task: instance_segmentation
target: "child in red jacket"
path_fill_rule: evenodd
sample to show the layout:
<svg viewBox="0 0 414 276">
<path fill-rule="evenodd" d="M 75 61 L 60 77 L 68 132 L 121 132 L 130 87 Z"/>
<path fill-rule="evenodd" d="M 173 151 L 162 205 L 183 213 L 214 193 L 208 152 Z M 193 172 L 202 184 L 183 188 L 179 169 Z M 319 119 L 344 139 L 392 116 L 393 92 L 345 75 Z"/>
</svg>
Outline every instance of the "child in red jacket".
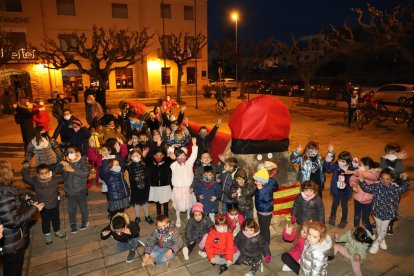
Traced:
<svg viewBox="0 0 414 276">
<path fill-rule="evenodd" d="M 207 257 L 213 265 L 218 264 L 220 265 L 220 269 L 219 274 L 221 274 L 229 268 L 238 258 L 240 254 L 238 251 L 234 253 L 234 244 L 233 235 L 227 224 L 227 220 L 225 216 L 220 216 L 215 217 L 215 223 L 211 229 L 207 237 L 205 249 L 206 249 Z"/>
<path fill-rule="evenodd" d="M 34 101 L 35 106 L 33 108 L 32 112 L 39 110 L 40 112 L 32 116 L 32 118 L 35 123 L 35 127 L 41 126 L 44 127 L 45 131 L 48 132 L 50 131 L 50 118 L 48 113 L 45 108 L 43 100 L 42 100 L 38 98 Z"/>
</svg>

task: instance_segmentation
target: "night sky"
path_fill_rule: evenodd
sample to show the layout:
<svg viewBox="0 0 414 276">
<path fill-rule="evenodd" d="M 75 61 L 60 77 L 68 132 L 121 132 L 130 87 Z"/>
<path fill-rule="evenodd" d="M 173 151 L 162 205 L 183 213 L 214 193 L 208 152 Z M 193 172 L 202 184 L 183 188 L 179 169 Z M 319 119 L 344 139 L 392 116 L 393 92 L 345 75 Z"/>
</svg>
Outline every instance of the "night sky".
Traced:
<svg viewBox="0 0 414 276">
<path fill-rule="evenodd" d="M 366 7 L 367 0 L 260 0 L 208 0 L 208 16 L 209 42 L 221 41 L 223 37 L 228 35 L 234 38 L 235 24 L 230 18 L 230 12 L 233 10 L 239 10 L 240 18 L 238 24 L 238 29 L 239 40 L 243 39 L 256 41 L 261 39 L 273 37 L 273 38 L 285 41 L 289 41 L 292 34 L 298 36 L 317 33 L 319 30 L 329 28 L 330 24 L 338 27 L 342 26 L 345 19 L 354 19 L 351 7 Z M 374 0 L 369 2 L 373 5 L 382 8 L 393 8 L 396 4 L 407 2 L 400 0 Z"/>
</svg>

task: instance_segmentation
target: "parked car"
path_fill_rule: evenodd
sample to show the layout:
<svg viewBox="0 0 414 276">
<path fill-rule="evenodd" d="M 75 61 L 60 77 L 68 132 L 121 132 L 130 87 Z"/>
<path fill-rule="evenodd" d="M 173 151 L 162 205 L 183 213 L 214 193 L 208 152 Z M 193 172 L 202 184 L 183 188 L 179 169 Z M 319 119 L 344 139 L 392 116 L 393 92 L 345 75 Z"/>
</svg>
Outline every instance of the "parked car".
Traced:
<svg viewBox="0 0 414 276">
<path fill-rule="evenodd" d="M 229 78 L 224 78 L 220 81 L 218 81 L 213 84 L 216 85 L 220 85 L 224 86 L 224 90 L 232 89 L 233 90 L 237 90 L 238 88 L 238 84 L 235 79 Z"/>
<path fill-rule="evenodd" d="M 346 97 L 351 94 L 354 89 L 360 91 L 359 85 L 355 85 L 351 82 L 339 80 L 334 80 L 332 81 L 328 81 L 317 84 L 312 85 L 313 90 L 313 97 L 320 99 L 324 99 L 340 101 L 346 100 Z"/>
<path fill-rule="evenodd" d="M 265 94 L 271 94 L 272 90 L 272 83 L 269 81 L 259 80 L 255 80 L 257 81 L 253 81 L 246 84 L 246 92 L 250 93 Z"/>
<path fill-rule="evenodd" d="M 380 87 L 375 90 L 375 99 L 380 99 L 386 102 L 397 102 L 400 104 L 404 103 L 407 99 L 411 97 L 414 92 L 414 84 L 388 84 Z"/>
<path fill-rule="evenodd" d="M 303 81 L 299 80 L 291 79 L 282 79 L 272 86 L 272 94 L 282 95 L 289 96 L 296 96 L 303 95 L 304 93 L 304 86 Z"/>
</svg>

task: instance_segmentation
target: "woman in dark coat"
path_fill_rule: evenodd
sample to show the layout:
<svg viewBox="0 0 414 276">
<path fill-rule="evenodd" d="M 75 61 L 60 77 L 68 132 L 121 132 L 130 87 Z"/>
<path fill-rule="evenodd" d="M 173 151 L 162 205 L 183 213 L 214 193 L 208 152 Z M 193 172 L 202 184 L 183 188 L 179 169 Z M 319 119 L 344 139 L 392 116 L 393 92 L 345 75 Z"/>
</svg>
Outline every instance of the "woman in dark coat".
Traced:
<svg viewBox="0 0 414 276">
<path fill-rule="evenodd" d="M 24 200 L 24 196 L 19 197 L 16 190 L 13 185 L 13 172 L 10 163 L 6 161 L 0 161 L 0 222 L 3 226 L 3 244 L 2 249 L 3 271 L 4 275 L 21 275 L 24 261 L 24 257 L 25 251 L 29 244 L 30 243 L 29 236 L 30 221 L 37 211 L 41 211 L 44 207 L 44 203 L 38 204 L 40 203 L 29 204 Z"/>
<path fill-rule="evenodd" d="M 15 118 L 16 124 L 17 122 L 20 126 L 21 133 L 25 151 L 26 151 L 28 144 L 33 137 L 34 133 L 34 127 L 33 123 L 32 116 L 37 114 L 41 111 L 45 110 L 45 108 L 44 107 L 39 109 L 32 112 L 29 110 L 28 105 L 29 103 L 27 98 L 20 98 L 20 99 L 16 108 Z"/>
</svg>

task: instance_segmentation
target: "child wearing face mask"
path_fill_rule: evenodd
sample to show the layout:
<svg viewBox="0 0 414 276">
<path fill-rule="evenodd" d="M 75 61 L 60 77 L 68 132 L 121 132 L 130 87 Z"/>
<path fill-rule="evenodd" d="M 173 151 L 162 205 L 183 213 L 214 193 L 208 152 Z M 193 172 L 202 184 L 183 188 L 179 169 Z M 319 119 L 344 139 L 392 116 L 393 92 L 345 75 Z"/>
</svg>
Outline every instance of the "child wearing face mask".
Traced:
<svg viewBox="0 0 414 276">
<path fill-rule="evenodd" d="M 76 146 L 69 146 L 67 149 L 67 155 L 66 160 L 60 163 L 63 169 L 64 184 L 64 188 L 68 201 L 67 201 L 71 233 L 77 233 L 76 214 L 78 205 L 81 213 L 81 223 L 80 230 L 84 230 L 89 226 L 88 217 L 89 218 L 87 197 L 88 193 L 87 184 L 87 179 L 90 173 L 90 167 L 86 157 L 82 157 L 79 148 Z"/>
<path fill-rule="evenodd" d="M 128 140 L 127 147 L 129 152 L 139 145 L 138 134 L 139 136 L 138 132 L 134 132 L 131 134 L 131 138 Z"/>
<path fill-rule="evenodd" d="M 130 192 L 129 188 L 125 182 L 122 173 L 122 169 L 120 164 L 117 159 L 106 159 L 102 161 L 102 165 L 100 168 L 100 176 L 106 184 L 108 189 L 108 207 L 111 219 L 117 212 L 124 212 L 125 208 L 129 207 L 129 198 Z"/>
<path fill-rule="evenodd" d="M 148 206 L 148 201 L 150 186 L 149 180 L 148 169 L 143 159 L 143 152 L 138 148 L 130 151 L 130 158 L 128 163 L 127 168 L 131 190 L 131 196 L 130 203 L 134 206 L 136 214 L 136 218 L 135 220 L 138 224 L 140 221 L 141 207 L 144 211 L 145 221 L 150 224 L 155 223 L 149 215 Z M 148 148 L 145 150 L 148 151 Z"/>
<path fill-rule="evenodd" d="M 235 263 L 236 264 L 244 264 L 250 266 L 250 271 L 244 275 L 247 276 L 254 276 L 257 271 L 262 268 L 262 254 L 265 258 L 265 263 L 269 264 L 271 260 L 271 255 L 270 251 L 269 246 L 261 234 L 259 226 L 253 219 L 246 219 L 243 224 L 241 230 L 235 238 L 234 242 L 240 252 L 240 255 Z"/>
<path fill-rule="evenodd" d="M 203 179 L 204 169 L 207 165 L 208 166 L 212 167 L 213 170 L 215 175 L 215 177 L 217 173 L 221 171 L 218 165 L 213 164 L 210 152 L 203 152 L 201 155 L 201 161 L 197 163 L 196 161 L 194 176 L 193 182 L 191 186 L 192 189 L 194 189 L 195 184 Z M 216 179 L 216 181 L 218 180 L 220 179 Z"/>
<path fill-rule="evenodd" d="M 208 214 L 211 220 L 214 221 L 215 214 L 218 212 L 218 202 L 221 197 L 222 191 L 221 187 L 215 180 L 215 174 L 213 168 L 210 166 L 205 166 L 202 180 L 197 181 L 194 187 L 194 191 L 197 201 L 203 203 L 205 213 Z"/>
<path fill-rule="evenodd" d="M 390 169 L 394 173 L 394 177 L 396 180 L 396 184 L 400 184 L 401 180 L 400 179 L 400 175 L 404 170 L 403 158 L 405 160 L 408 156 L 406 152 L 401 150 L 401 145 L 394 143 L 387 143 L 384 149 L 385 154 L 380 158 L 380 169 Z M 393 234 L 393 225 L 397 217 L 390 222 L 387 232 L 388 236 Z"/>
<path fill-rule="evenodd" d="M 241 226 L 246 218 L 243 215 L 239 213 L 237 203 L 230 203 L 228 204 L 227 205 L 227 211 L 228 211 L 225 215 L 226 218 L 228 223 L 229 228 L 232 230 L 234 238 L 241 230 Z"/>
<path fill-rule="evenodd" d="M 112 138 L 117 139 L 126 140 L 122 133 L 121 129 L 119 127 L 116 122 L 117 121 L 112 120 L 110 121 L 109 121 L 108 125 L 105 126 L 103 132 L 104 132 L 103 137 L 104 141 L 108 141 L 107 140 Z"/>
<path fill-rule="evenodd" d="M 352 159 L 351 153 L 347 151 L 344 151 L 339 154 L 337 162 L 333 162 L 334 158 L 333 145 L 330 145 L 328 149 L 328 153 L 325 159 L 324 164 L 324 171 L 327 173 L 332 173 L 332 177 L 331 181 L 330 190 L 333 196 L 333 200 L 329 222 L 330 225 L 335 225 L 336 213 L 338 207 L 341 202 L 342 214 L 341 220 L 338 226 L 344 229 L 347 223 L 348 207 L 348 201 L 352 194 L 352 188 L 350 187 L 349 180 L 351 175 L 354 170 L 358 168 L 359 163 L 357 159 Z"/>
<path fill-rule="evenodd" d="M 308 180 L 313 180 L 318 186 L 318 194 L 322 199 L 322 193 L 325 180 L 325 177 L 323 169 L 323 162 L 319 152 L 319 146 L 318 142 L 313 141 L 309 141 L 304 149 L 301 144 L 297 148 L 290 156 L 290 161 L 295 164 L 299 164 L 299 168 L 298 172 L 297 179 L 299 183 L 303 183 Z"/>
<path fill-rule="evenodd" d="M 172 172 L 172 176 L 171 180 L 173 188 L 171 197 L 172 201 L 172 205 L 175 210 L 177 219 L 177 227 L 181 226 L 180 212 L 187 212 L 187 219 L 189 219 L 192 204 L 196 201 L 194 193 L 190 193 L 190 187 L 193 181 L 194 174 L 193 171 L 193 166 L 197 156 L 198 148 L 196 142 L 196 138 L 192 138 L 192 151 L 190 156 L 187 161 L 187 156 L 185 152 L 181 149 L 177 150 L 174 156 L 176 160 L 170 166 Z"/>
<path fill-rule="evenodd" d="M 227 220 L 225 216 L 220 215 L 215 218 L 215 223 L 211 228 L 208 235 L 206 242 L 206 251 L 208 260 L 214 265 L 216 264 L 220 265 L 219 274 L 221 274 L 225 271 L 239 258 L 240 252 L 235 250 L 234 245 L 233 235 L 227 224 Z"/>
<path fill-rule="evenodd" d="M 358 179 L 361 174 L 363 176 L 367 185 L 370 185 L 376 182 L 379 178 L 381 170 L 378 163 L 374 162 L 370 157 L 364 157 L 359 160 L 359 169 L 353 172 L 353 174 L 350 179 L 350 185 L 353 189 L 354 207 L 354 227 L 359 227 L 361 218 L 363 224 L 372 236 L 373 234 L 373 230 L 372 225 L 370 221 L 370 216 L 372 208 L 372 195 L 363 191 L 359 185 L 359 181 Z"/>
<path fill-rule="evenodd" d="M 50 138 L 45 130 L 42 126 L 35 127 L 35 136 L 29 143 L 26 151 L 25 158 L 23 162 L 24 164 L 28 164 L 33 156 L 35 157 L 35 162 L 36 166 L 41 164 L 45 164 L 49 166 L 54 171 L 56 164 L 63 159 L 63 154 L 59 147 L 58 143 L 54 140 Z"/>
<path fill-rule="evenodd" d="M 253 218 L 253 212 L 254 206 L 253 199 L 254 193 L 255 195 L 256 186 L 247 180 L 247 175 L 244 169 L 239 169 L 235 175 L 235 180 L 231 186 L 229 192 L 229 197 L 235 200 L 238 204 L 239 209 L 240 213 L 244 215 L 245 218 Z"/>
<path fill-rule="evenodd" d="M 140 230 L 138 223 L 131 221 L 126 213 L 117 213 L 111 220 L 110 224 L 101 230 L 101 239 L 106 240 L 112 236 L 117 242 L 115 252 L 120 253 L 129 250 L 129 253 L 125 262 L 129 263 L 133 261 L 135 256 L 137 247 L 141 245 L 141 247 L 145 245 L 138 239 Z"/>
<path fill-rule="evenodd" d="M 318 187 L 316 183 L 311 180 L 307 180 L 302 185 L 301 192 L 295 200 L 291 213 L 291 223 L 297 223 L 301 226 L 304 221 L 316 221 L 320 222 L 325 223 L 325 218 L 324 205 L 321 199 L 317 193 L 318 191 Z"/>
<path fill-rule="evenodd" d="M 64 180 L 63 176 L 55 176 L 46 164 L 41 164 L 36 167 L 37 176 L 33 177 L 30 177 L 28 164 L 25 164 L 22 173 L 23 181 L 33 187 L 36 193 L 39 202 L 43 202 L 45 206 L 41 212 L 42 227 L 42 231 L 45 237 L 46 244 L 50 244 L 53 242 L 50 230 L 50 222 L 52 222 L 53 229 L 55 237 L 64 238 L 65 234 L 60 229 L 59 206 L 59 201 L 58 184 L 62 184 Z"/>
<path fill-rule="evenodd" d="M 396 181 L 394 176 L 394 172 L 388 169 L 384 169 L 380 175 L 380 180 L 371 185 L 367 185 L 363 176 L 359 176 L 359 184 L 362 190 L 373 195 L 373 207 L 372 211 L 376 225 L 376 238 L 369 251 L 371 254 L 376 254 L 380 248 L 384 250 L 387 250 L 385 239 L 390 221 L 396 218 L 398 214 L 399 198 L 404 192 L 408 191 L 410 182 L 406 173 L 401 173 L 400 177 L 401 181 L 401 185 L 396 184 Z"/>
<path fill-rule="evenodd" d="M 161 215 L 156 218 L 155 226 L 155 230 L 148 239 L 145 244 L 143 260 L 142 265 L 144 267 L 150 265 L 156 264 L 167 263 L 175 257 L 177 253 L 181 250 L 183 246 L 183 242 L 179 233 L 175 226 L 173 221 L 170 222 L 167 216 Z"/>
<path fill-rule="evenodd" d="M 327 233 L 327 229 L 325 225 L 319 222 L 310 222 L 308 230 L 307 237 L 302 254 L 300 260 L 300 269 L 299 274 L 300 276 L 311 275 L 328 275 L 327 271 L 328 261 L 328 257 L 333 255 L 333 248 L 332 241 L 331 237 Z"/>
<path fill-rule="evenodd" d="M 195 202 L 192 207 L 192 215 L 188 221 L 186 225 L 185 233 L 186 245 L 183 249 L 183 255 L 185 260 L 189 260 L 189 256 L 197 244 L 199 244 L 199 249 L 198 253 L 201 257 L 205 258 L 208 256 L 205 252 L 205 243 L 210 229 L 213 224 L 210 218 L 205 215 L 203 203 L 199 202 Z"/>
<path fill-rule="evenodd" d="M 160 147 L 154 150 L 153 158 L 153 162 L 149 166 L 149 179 L 150 187 L 149 198 L 148 200 L 156 203 L 157 216 L 160 216 L 162 207 L 164 210 L 163 214 L 168 217 L 168 203 L 171 198 L 171 179 L 172 175 L 171 171 L 170 166 L 173 161 L 170 157 L 165 157 L 165 149 Z M 170 155 L 174 154 L 171 151 L 169 154 Z"/>
</svg>

